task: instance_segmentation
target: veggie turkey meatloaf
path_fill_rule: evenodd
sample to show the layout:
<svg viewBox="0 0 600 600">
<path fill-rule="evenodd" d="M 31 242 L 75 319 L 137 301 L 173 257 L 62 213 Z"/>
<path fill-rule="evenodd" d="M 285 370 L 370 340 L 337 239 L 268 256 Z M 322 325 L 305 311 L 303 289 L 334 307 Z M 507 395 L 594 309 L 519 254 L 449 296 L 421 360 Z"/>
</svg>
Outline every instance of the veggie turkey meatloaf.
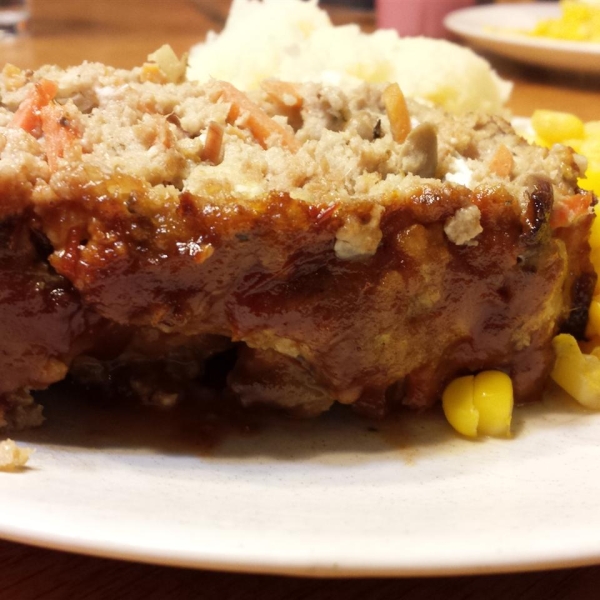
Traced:
<svg viewBox="0 0 600 600">
<path fill-rule="evenodd" d="M 0 412 L 2 425 L 31 426 L 42 418 L 30 395 L 71 374 L 86 383 L 118 384 L 147 402 L 168 405 L 203 373 L 206 360 L 224 352 L 235 355 L 226 384 L 242 403 L 275 405 L 303 415 L 317 415 L 339 401 L 369 415 L 382 415 L 400 403 L 420 409 L 436 402 L 448 381 L 460 374 L 495 368 L 511 374 L 517 402 L 539 398 L 553 361 L 552 338 L 561 329 L 582 336 L 595 277 L 588 255 L 593 196 L 577 188 L 584 161 L 563 145 L 549 150 L 527 144 L 500 117 L 477 114 L 454 116 L 404 98 L 398 86 L 364 85 L 351 93 L 323 85 L 265 81 L 260 90 L 247 96 L 226 82 L 197 83 L 177 80 L 154 63 L 128 71 L 88 63 L 64 70 L 49 65 L 33 73 L 5 66 L 0 87 Z"/>
</svg>

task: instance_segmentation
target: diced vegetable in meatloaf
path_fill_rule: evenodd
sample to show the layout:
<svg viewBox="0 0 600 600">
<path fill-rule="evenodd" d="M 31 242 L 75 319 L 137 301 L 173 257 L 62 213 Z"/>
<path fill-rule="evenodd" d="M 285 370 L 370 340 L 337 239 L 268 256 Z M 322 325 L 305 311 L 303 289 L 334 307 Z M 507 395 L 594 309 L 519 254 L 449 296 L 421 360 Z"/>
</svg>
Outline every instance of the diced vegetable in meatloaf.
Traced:
<svg viewBox="0 0 600 600">
<path fill-rule="evenodd" d="M 451 378 L 491 368 L 510 374 L 517 402 L 539 398 L 553 361 L 552 338 L 561 330 L 582 336 L 595 280 L 587 239 L 592 219 L 593 195 L 576 187 L 584 161 L 563 145 L 549 150 L 527 144 L 501 117 L 478 114 L 451 117 L 436 108 L 405 99 L 397 85 L 365 85 L 350 93 L 324 85 L 265 81 L 258 92 L 246 95 L 224 81 L 195 84 L 152 62 L 128 72 L 86 63 L 64 70 L 49 65 L 33 73 L 5 66 L 0 85 L 0 423 L 16 426 L 34 425 L 42 418 L 30 394 L 66 377 L 106 385 L 116 381 L 146 402 L 170 405 L 212 366 L 214 356 L 226 353 L 231 363 L 226 386 L 244 405 L 271 404 L 301 415 L 318 415 L 337 401 L 369 415 L 383 415 L 400 404 L 421 408 L 434 404 Z"/>
</svg>

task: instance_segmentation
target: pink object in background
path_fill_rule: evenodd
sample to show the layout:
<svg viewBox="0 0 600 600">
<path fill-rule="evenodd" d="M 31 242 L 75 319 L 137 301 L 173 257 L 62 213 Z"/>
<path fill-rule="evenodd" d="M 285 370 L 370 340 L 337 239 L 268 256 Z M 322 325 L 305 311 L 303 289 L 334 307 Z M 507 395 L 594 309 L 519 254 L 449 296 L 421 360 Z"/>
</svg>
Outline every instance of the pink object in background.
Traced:
<svg viewBox="0 0 600 600">
<path fill-rule="evenodd" d="M 443 19 L 451 11 L 473 5 L 476 0 L 376 0 L 377 27 L 382 28 L 392 28 L 397 30 L 401 36 L 449 37 L 449 33 L 443 25 Z"/>
</svg>

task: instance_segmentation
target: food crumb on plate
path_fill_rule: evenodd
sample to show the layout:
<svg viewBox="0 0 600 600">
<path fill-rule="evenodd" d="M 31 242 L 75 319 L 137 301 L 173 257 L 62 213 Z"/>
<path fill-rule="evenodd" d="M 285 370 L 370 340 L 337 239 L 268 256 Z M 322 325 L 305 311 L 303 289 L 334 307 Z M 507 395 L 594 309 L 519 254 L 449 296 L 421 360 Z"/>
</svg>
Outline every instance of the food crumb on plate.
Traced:
<svg viewBox="0 0 600 600">
<path fill-rule="evenodd" d="M 32 448 L 20 447 L 11 439 L 6 439 L 0 442 L 0 471 L 15 471 L 20 469 L 25 466 L 34 450 Z"/>
</svg>

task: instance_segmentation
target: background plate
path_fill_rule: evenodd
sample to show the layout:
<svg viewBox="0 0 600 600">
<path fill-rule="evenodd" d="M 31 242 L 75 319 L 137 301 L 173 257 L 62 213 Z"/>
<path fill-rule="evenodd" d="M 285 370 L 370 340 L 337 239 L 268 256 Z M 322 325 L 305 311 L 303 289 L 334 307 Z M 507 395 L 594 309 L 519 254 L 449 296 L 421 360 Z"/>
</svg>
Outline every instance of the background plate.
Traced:
<svg viewBox="0 0 600 600">
<path fill-rule="evenodd" d="M 166 564 L 230 570 L 313 575 L 407 575 L 490 572 L 600 563 L 600 477 L 600 414 L 585 414 L 567 400 L 547 400 L 544 404 L 516 410 L 513 440 L 468 441 L 453 434 L 439 411 L 421 415 L 403 415 L 387 425 L 373 425 L 337 411 L 313 422 L 272 422 L 254 434 L 231 434 L 208 452 L 203 440 L 216 430 L 210 419 L 178 418 L 152 413 L 121 413 L 83 403 L 74 411 L 70 400 L 59 398 L 47 406 L 48 422 L 40 429 L 18 439 L 37 448 L 28 469 L 18 474 L 0 473 L 0 537 L 60 549 Z"/>
<path fill-rule="evenodd" d="M 449 14 L 444 21 L 448 29 L 466 40 L 474 46 L 524 63 L 576 72 L 586 72 L 600 74 L 600 43 L 567 41 L 528 37 L 508 30 L 531 30 L 539 20 L 560 16 L 560 9 L 556 3 L 530 3 L 528 4 L 506 4 L 477 6 L 456 11 Z"/>
</svg>

